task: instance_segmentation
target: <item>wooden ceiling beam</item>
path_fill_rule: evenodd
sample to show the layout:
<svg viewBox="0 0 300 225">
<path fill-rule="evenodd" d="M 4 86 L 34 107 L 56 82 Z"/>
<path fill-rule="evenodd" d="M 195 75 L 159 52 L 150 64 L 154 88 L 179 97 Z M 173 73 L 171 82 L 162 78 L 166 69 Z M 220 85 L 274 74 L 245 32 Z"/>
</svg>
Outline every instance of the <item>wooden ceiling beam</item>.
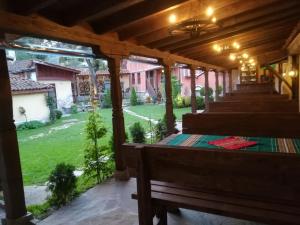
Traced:
<svg viewBox="0 0 300 225">
<path fill-rule="evenodd" d="M 163 0 L 165 1 L 157 0 L 153 0 L 149 1 L 147 0 L 134 5 L 123 10 L 116 14 L 105 17 L 100 20 L 96 20 L 91 22 L 91 24 L 94 29 L 96 33 L 101 34 L 111 31 L 113 31 L 123 26 L 131 23 L 135 21 L 148 16 L 173 7 L 178 6 L 182 3 L 189 0 Z"/>
<path fill-rule="evenodd" d="M 28 15 L 39 11 L 53 4 L 59 0 L 56 0 L 15 0 L 9 0 L 8 2 L 8 6 L 10 10 L 11 11 L 18 14 L 24 15 Z"/>
<path fill-rule="evenodd" d="M 280 50 L 285 40 L 283 39 L 273 43 L 267 43 L 263 45 L 262 45 L 258 48 L 256 47 L 252 47 L 244 50 L 252 57 L 256 57 L 259 55 L 278 50 Z M 226 65 L 227 68 L 239 65 L 237 61 L 232 61 L 227 57 L 229 56 L 222 55 L 224 56 L 214 57 L 215 56 L 208 57 L 199 56 L 201 57 L 195 57 L 193 58 L 197 60 L 201 60 L 205 59 L 205 60 L 210 63 L 212 62 L 216 64 L 221 66 Z"/>
<path fill-rule="evenodd" d="M 215 41 L 207 43 L 180 51 L 178 51 L 178 54 L 192 54 L 201 51 L 207 51 L 209 48 L 211 53 L 213 50 L 212 48 L 213 44 L 229 44 L 235 41 L 239 43 L 241 47 L 239 48 L 243 49 L 244 47 L 244 43 L 246 43 L 254 39 L 258 39 L 268 37 L 271 35 L 276 35 L 278 31 L 290 29 L 290 26 L 286 26 L 285 22 L 284 24 L 279 26 L 280 27 L 274 27 L 273 25 L 263 26 L 265 27 L 260 27 L 254 30 L 246 32 L 240 34 Z"/>
<path fill-rule="evenodd" d="M 269 8 L 263 8 L 253 12 L 252 11 L 242 15 L 232 17 L 224 21 L 224 26 L 218 31 L 209 34 L 203 35 L 197 38 L 190 39 L 177 42 L 171 42 L 165 46 L 161 46 L 158 48 L 165 50 L 169 50 L 175 52 L 188 47 L 192 47 L 201 43 L 210 42 L 210 41 L 228 37 L 235 35 L 239 33 L 249 31 L 261 26 L 267 25 L 271 23 L 276 23 L 282 20 L 293 16 L 297 17 L 300 13 L 300 1 L 289 1 L 287 2 L 282 2 L 282 4 L 273 5 Z M 152 44 L 148 46 L 153 47 Z"/>
<path fill-rule="evenodd" d="M 79 2 L 79 3 L 67 8 L 57 15 L 53 15 L 50 11 L 46 17 L 51 18 L 51 17 L 57 22 L 66 26 L 73 26 L 81 22 L 86 21 L 92 20 L 96 18 L 99 19 L 110 16 L 121 11 L 133 6 L 144 1 L 145 0 L 122 0 L 124 1 L 116 0 L 107 0 L 103 1 L 95 0 L 86 0 L 83 2 Z"/>
<path fill-rule="evenodd" d="M 167 16 L 163 17 L 164 18 L 158 17 L 154 27 L 154 25 L 148 24 L 145 20 L 144 28 L 135 26 L 130 31 L 130 26 L 124 30 L 120 30 L 121 37 L 123 36 L 122 34 L 123 32 L 126 39 L 132 33 L 136 30 L 135 34 L 140 34 L 139 36 L 135 35 L 137 43 L 141 44 L 146 45 L 165 38 L 170 37 L 169 30 L 169 23 L 163 23 L 160 21 L 166 21 Z M 249 0 L 241 2 L 242 1 L 236 1 L 230 2 L 225 0 L 224 2 L 217 1 L 214 6 L 215 10 L 215 15 L 218 20 L 223 20 L 228 17 L 235 15 L 240 14 L 258 7 L 265 6 L 274 2 L 278 2 L 278 0 L 271 0 L 263 1 Z M 174 12 L 180 18 L 179 22 L 192 17 L 198 16 L 197 11 L 189 9 L 182 13 L 181 6 L 178 10 L 174 10 Z M 202 14 L 205 9 L 200 8 L 202 13 L 201 16 L 206 17 Z M 191 15 L 185 16 L 188 12 Z"/>
<path fill-rule="evenodd" d="M 191 56 L 191 57 L 195 54 L 199 54 L 203 53 L 208 54 L 215 54 L 215 52 L 212 48 L 213 44 L 217 43 L 222 44 L 229 44 L 233 42 L 234 41 L 238 42 L 241 46 L 240 51 L 244 50 L 246 48 L 250 45 L 254 45 L 257 44 L 257 45 L 261 42 L 267 42 L 273 40 L 284 38 L 286 38 L 286 34 L 291 31 L 291 26 L 285 26 L 287 25 L 278 27 L 269 26 L 269 27 L 264 29 L 260 29 L 255 32 L 248 32 L 232 37 L 220 40 L 216 42 L 207 43 L 187 50 L 178 52 L 178 54 L 189 56 Z"/>
<path fill-rule="evenodd" d="M 149 18 L 142 19 L 131 25 L 127 26 L 120 30 L 118 30 L 119 36 L 121 40 L 127 40 L 131 38 L 147 34 L 151 32 L 156 31 L 162 28 L 168 29 L 169 25 L 170 25 L 168 19 L 169 15 L 173 14 L 177 15 L 177 22 L 180 22 L 190 18 L 198 16 L 205 17 L 205 10 L 208 5 L 214 8 L 218 18 L 220 16 L 224 16 L 224 14 L 219 13 L 224 7 L 230 4 L 236 3 L 241 0 L 212 0 L 208 2 L 207 0 L 191 0 L 178 7 L 167 12 L 163 12 L 158 15 L 153 16 Z M 266 0 L 269 1 L 276 1 L 274 0 Z"/>
<path fill-rule="evenodd" d="M 158 50 L 136 45 L 132 43 L 121 41 L 109 35 L 99 35 L 84 27 L 79 26 L 71 27 L 65 27 L 42 17 L 37 16 L 33 17 L 27 17 L 0 10 L 0 32 L 11 33 L 22 35 L 44 38 L 72 43 L 98 47 L 106 57 L 113 57 L 116 55 L 126 57 L 131 54 L 161 59 L 168 59 L 171 61 L 202 67 L 206 67 L 220 70 L 224 70 L 225 68 L 202 62 L 174 54 L 172 54 Z"/>
</svg>

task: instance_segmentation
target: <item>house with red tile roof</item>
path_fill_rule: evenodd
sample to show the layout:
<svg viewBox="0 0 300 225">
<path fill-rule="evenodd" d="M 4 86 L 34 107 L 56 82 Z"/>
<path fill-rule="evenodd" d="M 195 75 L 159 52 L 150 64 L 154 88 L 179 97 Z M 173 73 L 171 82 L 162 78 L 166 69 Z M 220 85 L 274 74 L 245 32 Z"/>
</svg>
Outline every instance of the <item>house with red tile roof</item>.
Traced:
<svg viewBox="0 0 300 225">
<path fill-rule="evenodd" d="M 76 100 L 77 93 L 76 84 L 76 74 L 80 73 L 80 71 L 75 69 L 46 62 L 37 60 L 20 60 L 12 62 L 8 62 L 8 66 L 10 74 L 19 76 L 21 78 L 39 82 L 53 86 L 53 91 L 52 95 L 56 100 L 57 108 L 66 112 Z"/>
<path fill-rule="evenodd" d="M 45 122 L 49 120 L 49 109 L 46 103 L 46 95 L 53 90 L 53 86 L 34 81 L 29 79 L 25 79 L 18 76 L 11 76 L 10 79 L 12 95 L 13 103 L 13 117 L 16 124 L 20 124 L 29 121 L 40 121 Z"/>
</svg>

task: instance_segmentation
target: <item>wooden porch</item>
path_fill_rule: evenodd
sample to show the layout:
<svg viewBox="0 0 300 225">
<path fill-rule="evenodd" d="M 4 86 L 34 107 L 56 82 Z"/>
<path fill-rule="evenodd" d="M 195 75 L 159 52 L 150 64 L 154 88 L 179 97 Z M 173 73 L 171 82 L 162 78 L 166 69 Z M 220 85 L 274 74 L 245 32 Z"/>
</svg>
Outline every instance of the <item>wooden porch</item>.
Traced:
<svg viewBox="0 0 300 225">
<path fill-rule="evenodd" d="M 21 36 L 30 36 L 62 41 L 92 47 L 95 58 L 103 58 L 107 60 L 111 79 L 111 92 L 113 108 L 112 118 L 116 159 L 116 179 L 128 180 L 130 175 L 138 177 L 138 196 L 140 225 L 150 225 L 154 211 L 161 219 L 160 224 L 166 224 L 166 207 L 170 205 L 204 211 L 275 224 L 300 224 L 299 185 L 299 154 L 280 155 L 236 152 L 232 155 L 216 149 L 212 151 L 213 156 L 202 148 L 193 156 L 194 149 L 175 147 L 124 145 L 125 133 L 120 78 L 121 60 L 136 55 L 157 59 L 157 64 L 164 66 L 166 103 L 167 128 L 170 135 L 175 132 L 174 126 L 171 77 L 171 69 L 176 63 L 190 69 L 191 79 L 191 114 L 184 116 L 184 133 L 215 135 L 258 136 L 280 138 L 300 138 L 299 121 L 299 72 L 300 36 L 299 32 L 300 4 L 298 0 L 285 1 L 281 0 L 250 1 L 234 0 L 209 1 L 203 0 L 157 0 L 107 1 L 81 0 L 65 1 L 47 0 L 43 1 L 33 0 L 5 0 L 0 2 L 0 36 L 1 40 L 0 61 L 0 161 L 1 180 L 4 194 L 6 214 L 5 224 L 30 224 L 31 216 L 25 207 L 22 177 L 16 133 L 13 117 L 9 75 L 6 62 L 5 48 L 20 47 L 12 43 Z M 210 203 L 224 197 L 220 186 L 243 200 L 240 207 L 225 208 L 216 203 L 207 208 L 203 206 L 207 203 L 196 201 L 189 205 L 183 201 L 175 203 L 171 200 L 165 201 L 158 197 L 153 200 L 151 193 L 151 179 L 181 184 L 188 189 L 188 184 L 196 186 L 198 192 L 204 186 L 216 194 Z M 206 114 L 196 114 L 195 70 L 203 71 L 205 78 L 205 92 Z M 172 35 L 173 23 L 177 23 L 176 29 L 187 30 L 184 22 L 197 17 L 199 23 L 204 19 L 208 24 L 202 31 L 197 29 L 180 35 Z M 210 85 L 219 86 L 219 75 L 223 76 L 223 96 L 216 95 L 216 102 L 209 102 L 208 90 Z M 219 167 L 228 166 L 230 172 L 235 171 L 243 164 L 234 164 L 238 158 L 247 161 L 248 155 L 251 159 L 237 176 L 223 172 Z M 158 169 L 173 169 L 179 158 L 184 159 L 180 166 L 181 170 L 176 169 L 181 176 L 177 179 L 173 172 L 159 175 Z M 249 176 L 247 194 L 242 184 L 235 189 L 232 185 L 244 181 L 243 177 Z M 216 78 L 216 84 L 208 84 L 208 71 L 214 71 Z M 247 208 L 244 195 L 250 195 L 249 201 L 259 197 L 259 201 Z M 154 159 L 167 159 L 166 168 L 161 168 L 163 164 L 151 164 Z M 203 169 L 204 174 L 187 175 L 192 168 Z M 267 177 L 266 184 L 259 176 L 259 168 L 265 169 L 262 173 L 262 178 Z M 209 167 L 203 167 L 200 160 L 203 155 Z M 212 174 L 207 176 L 212 170 L 212 166 L 218 167 Z M 240 81 L 240 85 L 234 86 L 234 79 Z M 273 192 L 268 193 L 270 185 L 274 186 Z M 279 197 L 282 191 L 286 191 L 283 199 Z M 226 182 L 225 176 L 230 176 L 231 182 Z M 225 164 L 223 159 L 228 156 L 230 160 Z M 202 179 L 204 175 L 208 182 L 203 184 Z M 217 24 L 219 29 L 209 30 Z M 280 208 L 290 206 L 290 211 Z M 212 162 L 210 157 L 220 161 Z M 265 166 L 260 162 L 265 162 L 270 168 Z M 233 49 L 230 55 L 227 50 Z"/>
</svg>

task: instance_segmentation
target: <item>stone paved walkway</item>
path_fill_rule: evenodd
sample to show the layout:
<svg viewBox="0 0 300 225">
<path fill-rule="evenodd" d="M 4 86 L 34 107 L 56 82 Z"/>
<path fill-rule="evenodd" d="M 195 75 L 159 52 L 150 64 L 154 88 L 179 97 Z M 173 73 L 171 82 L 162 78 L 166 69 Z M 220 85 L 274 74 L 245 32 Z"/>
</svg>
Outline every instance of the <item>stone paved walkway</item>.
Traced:
<svg viewBox="0 0 300 225">
<path fill-rule="evenodd" d="M 129 197 L 136 189 L 136 184 L 134 179 L 132 179 L 128 182 L 118 182 L 114 180 L 110 180 L 89 190 L 76 199 L 69 205 L 60 209 L 47 218 L 40 222 L 39 225 L 138 225 L 137 206 L 137 202 Z M 181 210 L 181 214 L 177 215 L 172 214 L 168 214 L 169 225 L 260 225 L 257 223 L 251 222 L 203 213 L 187 210 Z"/>
</svg>

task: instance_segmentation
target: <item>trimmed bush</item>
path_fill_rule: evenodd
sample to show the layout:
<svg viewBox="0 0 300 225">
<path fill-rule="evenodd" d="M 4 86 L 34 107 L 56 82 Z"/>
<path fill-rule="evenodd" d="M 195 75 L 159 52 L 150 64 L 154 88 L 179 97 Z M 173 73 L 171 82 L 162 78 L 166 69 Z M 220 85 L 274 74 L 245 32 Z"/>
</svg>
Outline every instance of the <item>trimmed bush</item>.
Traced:
<svg viewBox="0 0 300 225">
<path fill-rule="evenodd" d="M 197 96 L 196 99 L 197 109 L 200 110 L 201 110 L 205 108 L 205 104 L 204 99 L 202 96 Z"/>
<path fill-rule="evenodd" d="M 136 143 L 145 143 L 146 141 L 145 135 L 145 131 L 144 129 L 139 122 L 136 122 L 129 128 L 132 139 L 133 142 Z"/>
<path fill-rule="evenodd" d="M 29 121 L 31 122 L 26 122 L 21 124 L 17 126 L 17 130 L 24 130 L 35 129 L 45 126 L 45 123 L 43 123 L 39 121 Z"/>
<path fill-rule="evenodd" d="M 77 178 L 74 174 L 75 167 L 72 165 L 67 164 L 63 163 L 59 163 L 56 167 L 51 173 L 49 177 L 48 189 L 50 190 L 52 194 L 50 200 L 50 204 L 53 206 L 60 207 L 64 205 L 71 200 L 74 196 L 75 191 L 76 187 L 76 182 Z"/>
<path fill-rule="evenodd" d="M 200 94 L 201 96 L 205 96 L 205 87 L 202 87 L 200 90 Z M 211 96 L 213 95 L 213 89 L 209 87 L 208 95 Z"/>
<path fill-rule="evenodd" d="M 78 112 L 78 108 L 76 104 L 72 104 L 74 105 L 71 105 L 71 114 L 77 114 Z"/>
<path fill-rule="evenodd" d="M 191 106 L 191 97 L 189 96 L 185 96 L 183 97 L 184 99 L 184 106 L 187 107 Z"/>
<path fill-rule="evenodd" d="M 134 88 L 131 89 L 130 102 L 131 106 L 135 106 L 138 105 L 138 98 L 136 92 Z"/>
<path fill-rule="evenodd" d="M 183 108 L 185 106 L 184 103 L 184 99 L 179 93 L 176 98 L 174 100 L 174 107 L 177 108 Z"/>
<path fill-rule="evenodd" d="M 106 89 L 103 95 L 102 104 L 102 108 L 110 108 L 112 107 L 111 92 L 110 90 Z"/>
<path fill-rule="evenodd" d="M 223 89 L 223 87 L 222 86 L 218 86 L 217 90 L 216 91 L 218 94 L 219 95 L 222 93 Z"/>
<path fill-rule="evenodd" d="M 55 110 L 56 119 L 60 119 L 61 118 L 63 113 L 61 113 L 63 112 L 59 110 Z"/>
</svg>

